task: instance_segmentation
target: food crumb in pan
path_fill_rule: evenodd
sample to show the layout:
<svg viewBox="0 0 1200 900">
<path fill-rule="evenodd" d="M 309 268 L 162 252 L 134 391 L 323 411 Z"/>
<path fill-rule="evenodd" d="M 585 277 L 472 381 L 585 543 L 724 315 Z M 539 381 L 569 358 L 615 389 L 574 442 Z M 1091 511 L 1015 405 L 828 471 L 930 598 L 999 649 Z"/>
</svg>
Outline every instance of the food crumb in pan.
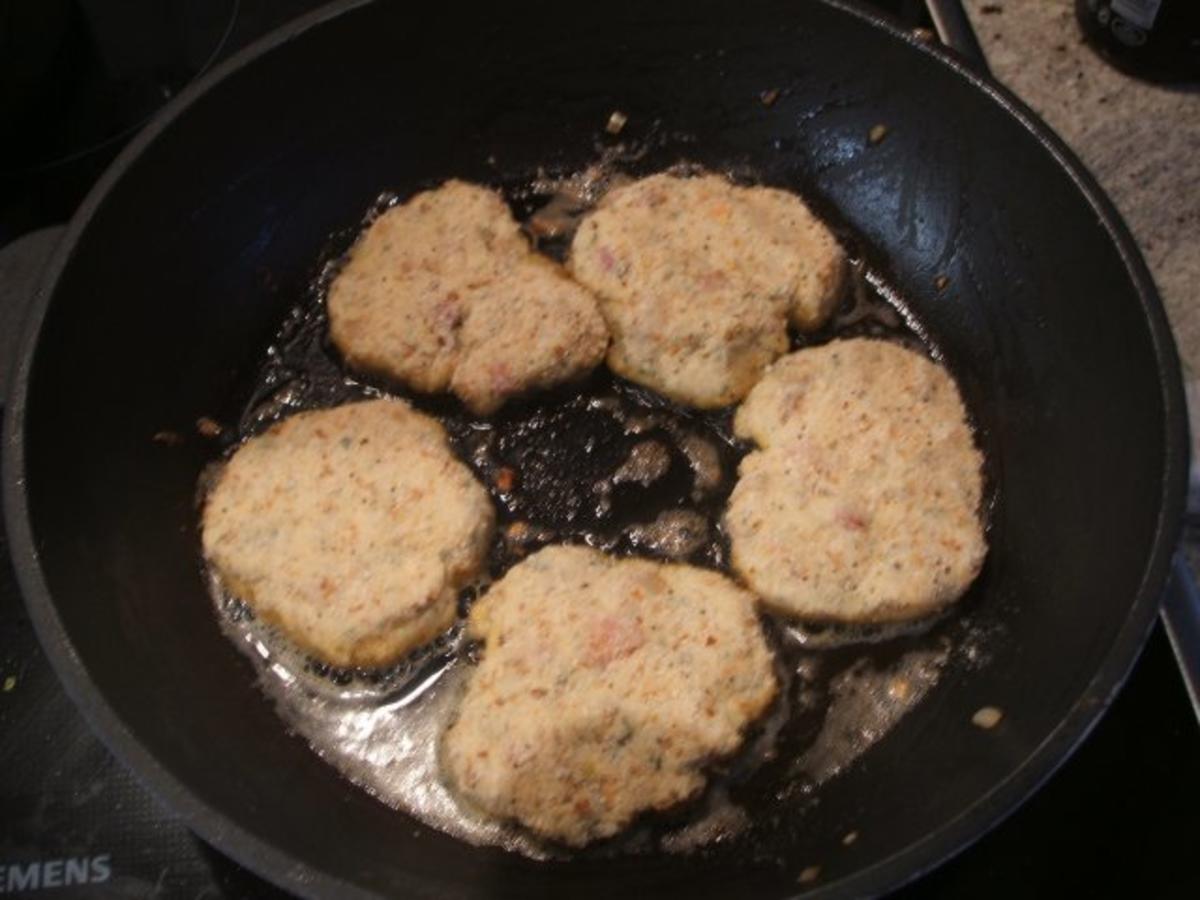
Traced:
<svg viewBox="0 0 1200 900">
<path fill-rule="evenodd" d="M 945 290 L 949 284 L 949 279 L 945 274 L 939 275 L 935 278 L 935 287 L 939 292 Z"/>
<path fill-rule="evenodd" d="M 628 458 L 612 476 L 612 484 L 634 483 L 647 486 L 661 478 L 670 469 L 671 459 L 669 450 L 662 443 L 652 440 L 646 440 L 634 445 L 631 449 Z"/>
<path fill-rule="evenodd" d="M 809 884 L 813 883 L 820 877 L 821 869 L 819 865 L 810 865 L 802 870 L 798 876 L 797 881 L 802 884 Z"/>
<path fill-rule="evenodd" d="M 9 675 L 4 678 L 3 685 L 3 693 L 11 692 L 15 687 L 17 683 L 17 680 L 15 676 Z"/>
<path fill-rule="evenodd" d="M 570 232 L 574 228 L 576 218 L 569 209 L 562 209 L 564 202 L 556 196 L 544 207 L 533 215 L 524 225 L 525 229 L 532 235 L 536 242 L 541 239 L 556 239 Z"/>
<path fill-rule="evenodd" d="M 888 134 L 889 130 L 886 125 L 881 123 L 873 126 L 870 130 L 868 136 L 869 143 L 873 145 L 879 144 Z"/>
<path fill-rule="evenodd" d="M 619 110 L 614 110 L 610 115 L 605 126 L 605 131 L 613 135 L 619 134 L 624 128 L 628 121 L 627 115 Z"/>
<path fill-rule="evenodd" d="M 153 442 L 172 447 L 182 445 L 184 441 L 183 437 L 178 432 L 171 430 L 163 430 L 155 433 L 152 437 Z"/>
<path fill-rule="evenodd" d="M 693 474 L 692 500 L 701 501 L 721 485 L 724 475 L 719 450 L 710 442 L 696 433 L 686 432 L 678 436 L 679 447 L 687 458 Z"/>
<path fill-rule="evenodd" d="M 202 416 L 196 422 L 196 430 L 202 437 L 213 439 L 220 437 L 224 430 L 222 426 L 212 418 L 207 416 Z"/>
<path fill-rule="evenodd" d="M 762 104 L 767 107 L 771 107 L 778 99 L 780 97 L 781 91 L 777 88 L 761 91 L 759 98 Z"/>
<path fill-rule="evenodd" d="M 537 548 L 553 541 L 557 538 L 557 533 L 552 529 L 530 523 L 524 520 L 515 520 L 507 525 L 503 531 L 504 544 L 507 551 L 514 558 L 520 558 Z"/>
<path fill-rule="evenodd" d="M 497 489 L 503 493 L 509 493 L 514 489 L 517 483 L 517 473 L 512 467 L 504 466 L 496 470 L 493 481 Z"/>
<path fill-rule="evenodd" d="M 852 830 L 843 836 L 842 843 L 845 846 L 849 846 L 855 843 L 859 836 L 858 831 Z"/>
<path fill-rule="evenodd" d="M 634 547 L 671 559 L 684 560 L 704 547 L 709 541 L 709 527 L 706 518 L 696 510 L 672 509 L 663 512 L 650 523 L 632 525 L 626 532 Z"/>
<path fill-rule="evenodd" d="M 985 706 L 975 712 L 971 720 L 973 724 L 982 729 L 988 730 L 994 728 L 1000 722 L 1003 717 L 1003 712 L 998 708 L 990 706 Z"/>
</svg>

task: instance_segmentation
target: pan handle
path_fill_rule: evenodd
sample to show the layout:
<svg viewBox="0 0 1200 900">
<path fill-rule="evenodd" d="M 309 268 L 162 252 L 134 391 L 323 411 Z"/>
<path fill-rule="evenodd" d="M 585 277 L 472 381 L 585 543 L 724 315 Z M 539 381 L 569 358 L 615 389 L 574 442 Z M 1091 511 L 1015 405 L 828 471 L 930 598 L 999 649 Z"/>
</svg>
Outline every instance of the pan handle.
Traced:
<svg viewBox="0 0 1200 900">
<path fill-rule="evenodd" d="M 1177 659 L 1194 711 L 1200 720 L 1200 592 L 1184 554 L 1180 551 L 1175 556 L 1172 573 L 1164 595 L 1161 617 L 1164 627 Z"/>
<path fill-rule="evenodd" d="M 990 70 L 981 47 L 960 0 L 925 0 L 925 4 L 938 36 L 941 42 L 958 53 L 973 70 L 982 75 L 990 75 Z"/>
</svg>

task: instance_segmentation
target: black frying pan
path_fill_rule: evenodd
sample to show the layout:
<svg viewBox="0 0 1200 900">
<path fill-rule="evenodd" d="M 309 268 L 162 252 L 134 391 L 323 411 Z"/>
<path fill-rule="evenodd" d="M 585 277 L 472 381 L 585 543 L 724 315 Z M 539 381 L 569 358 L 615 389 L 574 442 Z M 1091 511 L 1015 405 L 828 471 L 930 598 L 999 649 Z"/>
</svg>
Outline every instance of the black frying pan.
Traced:
<svg viewBox="0 0 1200 900">
<path fill-rule="evenodd" d="M 976 838 L 1036 788 L 1087 733 L 1129 670 L 1156 612 L 1183 504 L 1187 455 L 1179 366 L 1153 284 L 1123 224 L 1072 155 L 1008 93 L 969 74 L 945 53 L 844 3 L 670 4 L 612 3 L 573 12 L 540 3 L 480 17 L 441 5 L 340 3 L 274 34 L 190 88 L 128 148 L 78 212 L 50 267 L 26 336 L 5 423 L 5 511 L 18 571 L 40 637 L 69 690 L 109 745 L 216 847 L 292 890 L 320 896 L 611 896 L 624 892 L 702 896 L 876 893 L 912 878 Z M 231 422 L 268 340 L 306 287 L 331 233 L 353 227 L 382 188 L 406 193 L 449 176 L 514 183 L 542 166 L 569 172 L 596 158 L 612 110 L 629 114 L 626 137 L 646 150 L 630 167 L 641 172 L 682 160 L 799 189 L 858 242 L 903 294 L 956 375 L 976 417 L 996 488 L 989 562 L 968 612 L 991 629 L 985 664 L 956 671 L 861 760 L 790 817 L 772 807 L 770 827 L 691 857 L 651 854 L 537 863 L 498 850 L 473 848 L 401 817 L 343 781 L 282 726 L 216 622 L 197 569 L 193 489 L 213 447 L 199 438 L 168 448 L 151 437 L 208 415 Z M 970 724 L 973 711 L 988 704 L 1006 710 L 1002 726 L 986 732 Z M 872 146 L 867 135 L 879 123 L 888 136 Z M 817 881 L 798 880 L 817 864 Z"/>
</svg>

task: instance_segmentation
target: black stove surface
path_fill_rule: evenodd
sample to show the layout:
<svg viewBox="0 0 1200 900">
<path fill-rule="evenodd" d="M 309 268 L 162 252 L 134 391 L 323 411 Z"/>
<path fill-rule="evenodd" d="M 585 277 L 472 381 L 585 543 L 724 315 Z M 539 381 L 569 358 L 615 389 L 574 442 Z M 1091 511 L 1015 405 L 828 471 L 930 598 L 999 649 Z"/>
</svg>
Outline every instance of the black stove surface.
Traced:
<svg viewBox="0 0 1200 900">
<path fill-rule="evenodd" d="M 10 567 L 6 538 L 0 525 L 0 894 L 83 897 L 279 898 L 288 896 L 209 847 L 155 799 L 91 732 L 60 685 L 38 645 Z M 1190 857 L 1200 828 L 1200 730 L 1163 631 L 1158 627 L 1123 691 L 1085 744 L 1027 805 L 957 858 L 899 893 L 907 897 L 988 897 L 1090 895 L 1112 891 L 1150 897 L 1200 897 L 1200 869 Z M 229 0 L 225 2 L 108 2 L 31 0 L 0 6 L 0 11 L 39 7 L 52 22 L 71 21 L 76 31 L 59 41 L 59 52 L 79 54 L 89 67 L 89 84 L 55 83 L 62 120 L 52 129 L 30 128 L 0 158 L 0 370 L 8 366 L 8 340 L 20 315 L 21 284 L 28 284 L 56 234 L 29 232 L 63 221 L 124 141 L 156 106 L 212 62 L 318 3 L 307 0 Z M 876 5 L 920 25 L 920 0 L 878 0 Z M 119 38 L 122 26 L 154 20 L 148 45 Z M 0 51 L 11 44 L 16 13 L 0 25 Z M 45 113 L 23 112 L 34 125 Z"/>
</svg>

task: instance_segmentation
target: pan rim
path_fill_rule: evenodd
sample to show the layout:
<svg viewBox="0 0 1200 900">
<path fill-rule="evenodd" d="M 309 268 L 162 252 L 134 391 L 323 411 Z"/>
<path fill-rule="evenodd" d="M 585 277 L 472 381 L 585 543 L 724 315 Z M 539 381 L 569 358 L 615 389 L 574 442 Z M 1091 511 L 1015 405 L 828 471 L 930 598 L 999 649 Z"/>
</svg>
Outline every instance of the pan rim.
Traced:
<svg viewBox="0 0 1200 900">
<path fill-rule="evenodd" d="M 933 59 L 967 81 L 1019 123 L 1051 155 L 1095 213 L 1120 256 L 1141 304 L 1158 368 L 1165 427 L 1163 472 L 1158 518 L 1148 558 L 1128 615 L 1084 692 L 1041 743 L 1013 772 L 957 815 L 890 856 L 839 881 L 804 892 L 806 897 L 842 897 L 878 894 L 912 882 L 964 850 L 1005 819 L 1047 781 L 1089 735 L 1126 680 L 1153 626 L 1181 527 L 1186 498 L 1189 446 L 1180 362 L 1164 309 L 1151 275 L 1129 231 L 1114 206 L 1072 150 L 1018 98 L 1001 85 L 975 73 L 951 51 L 920 38 L 883 15 L 852 0 L 820 0 L 825 5 L 880 30 Z M 373 893 L 295 858 L 271 842 L 242 828 L 230 817 L 196 797 L 182 780 L 163 767 L 104 699 L 70 641 L 47 587 L 34 537 L 25 488 L 25 433 L 28 393 L 39 334 L 57 284 L 70 261 L 76 243 L 111 190 L 161 132 L 211 88 L 270 51 L 321 24 L 375 0 L 336 0 L 263 36 L 196 80 L 161 110 L 118 156 L 76 211 L 45 270 L 25 320 L 5 409 L 2 478 L 4 515 L 15 572 L 40 643 L 69 696 L 108 749 L 199 836 L 242 865 L 282 887 L 303 896 L 374 897 Z M 396 886 L 414 896 L 428 896 L 427 885 L 410 878 Z"/>
</svg>

